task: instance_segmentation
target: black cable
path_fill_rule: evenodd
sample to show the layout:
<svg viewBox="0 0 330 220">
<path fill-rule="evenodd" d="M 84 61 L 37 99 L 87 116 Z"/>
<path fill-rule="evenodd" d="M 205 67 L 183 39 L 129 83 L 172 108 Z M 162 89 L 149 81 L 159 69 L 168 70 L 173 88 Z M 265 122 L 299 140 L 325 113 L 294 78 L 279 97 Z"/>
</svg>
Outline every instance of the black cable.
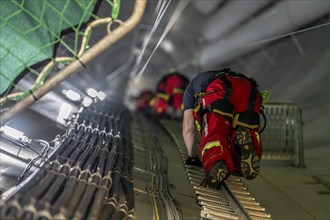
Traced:
<svg viewBox="0 0 330 220">
<path fill-rule="evenodd" d="M 9 136 L 4 133 L 1 132 L 1 134 L 0 132 L 1 136 L 11 143 L 21 148 L 29 149 L 30 150 L 37 154 L 39 157 L 40 155 L 40 153 L 33 149 L 29 147 L 30 146 L 16 139 Z"/>
<path fill-rule="evenodd" d="M 264 107 L 262 107 L 260 112 L 264 120 L 264 124 L 262 128 L 259 133 L 261 134 L 264 130 L 266 127 L 267 119 L 266 121 L 266 116 L 264 112 Z"/>
</svg>

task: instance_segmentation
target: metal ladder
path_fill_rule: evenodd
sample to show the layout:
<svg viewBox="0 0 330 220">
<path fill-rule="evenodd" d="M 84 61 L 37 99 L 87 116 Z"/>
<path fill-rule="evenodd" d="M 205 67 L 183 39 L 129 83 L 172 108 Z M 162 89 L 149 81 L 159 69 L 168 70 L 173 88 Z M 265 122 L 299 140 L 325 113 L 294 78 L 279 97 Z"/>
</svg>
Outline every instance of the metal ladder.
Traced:
<svg viewBox="0 0 330 220">
<path fill-rule="evenodd" d="M 201 219 L 242 219 L 267 220 L 271 219 L 271 215 L 267 213 L 265 208 L 251 195 L 241 178 L 232 176 L 225 180 L 220 190 L 211 189 L 200 186 L 200 182 L 205 178 L 205 174 L 202 168 L 194 166 L 184 165 L 189 182 L 191 183 L 195 191 L 196 201 L 201 207 L 200 215 Z M 181 135 L 181 128 L 177 122 L 166 120 L 161 120 L 161 123 L 170 134 L 176 143 L 178 147 L 183 164 L 187 157 L 184 142 Z"/>
</svg>

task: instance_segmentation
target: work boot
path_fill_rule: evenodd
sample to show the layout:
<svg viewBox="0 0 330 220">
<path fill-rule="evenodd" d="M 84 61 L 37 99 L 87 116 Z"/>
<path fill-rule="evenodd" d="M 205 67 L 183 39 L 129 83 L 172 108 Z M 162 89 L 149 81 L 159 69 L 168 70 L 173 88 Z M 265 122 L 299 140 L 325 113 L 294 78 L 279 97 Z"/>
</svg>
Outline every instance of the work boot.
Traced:
<svg viewBox="0 0 330 220">
<path fill-rule="evenodd" d="M 237 149 L 240 156 L 240 164 L 243 176 L 247 179 L 253 179 L 257 177 L 259 173 L 260 169 L 260 161 L 258 156 L 254 148 L 253 141 L 250 133 L 248 128 L 240 127 L 239 129 L 238 127 L 236 134 L 235 143 L 236 149 Z"/>
<path fill-rule="evenodd" d="M 201 183 L 201 186 L 208 188 L 216 189 L 216 190 L 220 189 L 221 185 L 223 181 L 226 177 L 228 172 L 228 167 L 225 161 L 223 160 L 221 160 L 215 164 L 212 168 L 211 170 Z"/>
<path fill-rule="evenodd" d="M 189 157 L 189 155 L 185 162 L 186 165 L 190 165 L 195 166 L 202 167 L 202 163 L 199 158 L 198 156 L 193 157 Z"/>
</svg>

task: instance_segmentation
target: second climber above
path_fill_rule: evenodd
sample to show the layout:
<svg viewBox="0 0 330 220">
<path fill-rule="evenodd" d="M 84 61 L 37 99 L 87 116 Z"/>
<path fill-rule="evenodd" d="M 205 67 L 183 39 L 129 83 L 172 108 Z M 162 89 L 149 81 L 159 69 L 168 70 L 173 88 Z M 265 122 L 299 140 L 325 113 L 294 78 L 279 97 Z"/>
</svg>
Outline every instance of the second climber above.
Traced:
<svg viewBox="0 0 330 220">
<path fill-rule="evenodd" d="M 167 74 L 158 81 L 156 88 L 156 92 L 154 100 L 153 109 L 154 114 L 158 117 L 176 119 L 182 119 L 182 112 L 183 94 L 187 85 L 189 84 L 189 79 L 175 70 L 170 70 L 168 74 Z"/>
</svg>

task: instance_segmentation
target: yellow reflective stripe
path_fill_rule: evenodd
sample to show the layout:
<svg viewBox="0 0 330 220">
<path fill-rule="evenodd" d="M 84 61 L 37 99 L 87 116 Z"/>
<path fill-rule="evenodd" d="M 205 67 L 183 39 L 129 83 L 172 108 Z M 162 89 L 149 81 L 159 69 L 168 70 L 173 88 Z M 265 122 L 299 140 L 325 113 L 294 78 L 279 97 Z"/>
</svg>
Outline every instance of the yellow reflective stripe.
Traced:
<svg viewBox="0 0 330 220">
<path fill-rule="evenodd" d="M 201 127 L 198 121 L 196 119 L 195 122 L 197 128 L 199 132 L 201 131 Z"/>
<path fill-rule="evenodd" d="M 233 114 L 224 112 L 217 109 L 213 109 L 212 111 L 218 114 L 230 117 L 231 118 L 233 118 Z"/>
<path fill-rule="evenodd" d="M 214 142 L 210 142 L 205 145 L 202 151 L 202 157 L 204 153 L 208 150 L 212 148 L 217 146 L 221 146 L 220 141 L 212 141 Z"/>
<path fill-rule="evenodd" d="M 255 132 L 255 135 L 257 139 L 258 143 L 259 145 L 260 143 L 260 136 L 258 132 Z"/>
<path fill-rule="evenodd" d="M 199 122 L 197 122 L 199 121 L 195 119 L 195 123 L 197 128 L 200 133 L 201 130 L 201 126 Z M 199 111 L 201 106 L 200 104 L 197 104 L 195 108 L 194 107 L 194 111 L 195 113 Z"/>
<path fill-rule="evenodd" d="M 156 96 L 163 99 L 167 101 L 169 100 L 169 95 L 161 93 L 157 93 Z"/>
<path fill-rule="evenodd" d="M 200 109 L 201 105 L 199 104 L 198 103 L 194 109 L 194 112 L 198 112 Z"/>
<path fill-rule="evenodd" d="M 154 106 L 155 102 L 156 102 L 155 98 L 152 98 L 149 103 L 150 106 Z"/>
<path fill-rule="evenodd" d="M 173 94 L 177 94 L 184 93 L 184 90 L 179 88 L 175 88 L 174 87 Z"/>
</svg>

